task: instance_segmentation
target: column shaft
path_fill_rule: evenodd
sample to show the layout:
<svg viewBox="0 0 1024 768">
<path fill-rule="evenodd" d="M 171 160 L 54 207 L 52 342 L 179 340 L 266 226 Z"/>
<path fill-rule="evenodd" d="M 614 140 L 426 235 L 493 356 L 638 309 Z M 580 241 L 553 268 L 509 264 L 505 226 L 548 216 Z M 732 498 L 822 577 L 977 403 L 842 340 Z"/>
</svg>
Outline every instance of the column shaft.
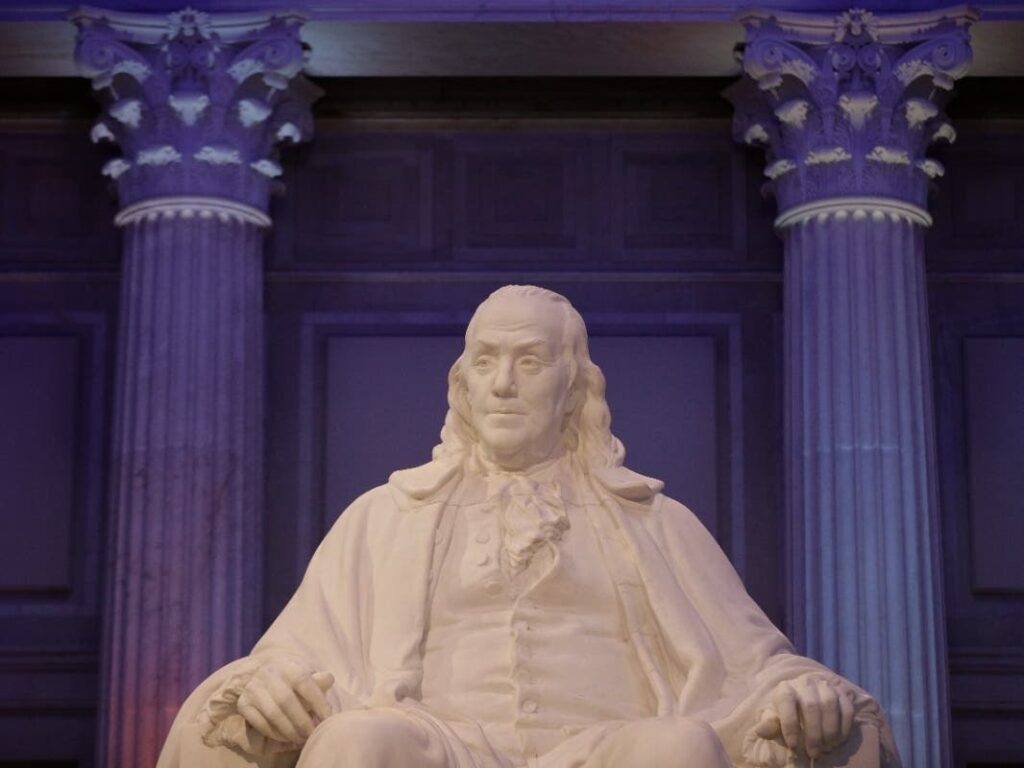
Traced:
<svg viewBox="0 0 1024 768">
<path fill-rule="evenodd" d="M 754 10 L 741 17 L 747 33 L 743 56 L 744 78 L 728 90 L 735 107 L 734 134 L 739 141 L 767 150 L 766 178 L 780 209 L 776 226 L 785 239 L 786 448 L 791 630 L 800 648 L 866 688 L 885 709 L 905 766 L 943 768 L 950 764 L 946 658 L 931 389 L 922 232 L 932 222 L 925 208 L 931 187 L 946 171 L 926 153 L 932 142 L 954 142 L 956 133 L 943 110 L 956 81 L 965 75 L 971 63 L 970 28 L 978 16 L 966 6 L 881 16 L 855 7 L 836 16 Z"/>
<path fill-rule="evenodd" d="M 127 226 L 125 234 L 112 488 L 111 584 L 106 628 L 104 718 L 105 766 L 152 766 L 179 705 L 209 671 L 247 652 L 258 628 L 262 422 L 262 234 L 253 224 L 207 213 L 186 218 L 153 214 Z"/>
<path fill-rule="evenodd" d="M 942 766 L 948 733 L 945 709 L 946 666 L 937 519 L 930 368 L 921 228 L 903 216 L 878 210 L 853 209 L 815 215 L 786 228 L 785 296 L 788 447 L 787 473 L 793 572 L 792 612 L 797 642 L 805 651 L 876 694 L 885 705 L 905 766 Z"/>
<path fill-rule="evenodd" d="M 185 698 L 208 673 L 247 652 L 260 627 L 262 406 L 262 230 L 269 226 L 269 194 L 281 189 L 278 144 L 305 141 L 312 133 L 311 105 L 320 92 L 300 75 L 307 55 L 299 31 L 307 15 L 291 10 L 214 14 L 189 8 L 160 16 L 83 7 L 71 14 L 79 30 L 75 58 L 105 107 L 90 133 L 92 141 L 116 144 L 122 154 L 107 161 L 102 172 L 116 182 L 121 208 L 114 222 L 125 228 L 112 472 L 107 607 L 104 630 L 99 765 L 111 768 L 141 768 L 154 765 L 171 722 Z"/>
</svg>

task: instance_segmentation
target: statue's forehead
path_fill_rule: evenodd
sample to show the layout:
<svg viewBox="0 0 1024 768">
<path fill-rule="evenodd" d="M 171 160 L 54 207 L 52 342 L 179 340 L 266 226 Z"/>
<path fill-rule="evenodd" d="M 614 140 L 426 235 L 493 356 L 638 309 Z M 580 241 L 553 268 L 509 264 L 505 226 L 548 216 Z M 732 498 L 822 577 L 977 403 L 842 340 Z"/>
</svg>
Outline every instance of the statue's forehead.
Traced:
<svg viewBox="0 0 1024 768">
<path fill-rule="evenodd" d="M 489 300 L 480 305 L 471 322 L 467 332 L 467 341 L 494 333 L 521 333 L 554 343 L 560 342 L 562 336 L 563 316 L 561 309 L 555 303 L 540 297 L 503 297 Z"/>
</svg>

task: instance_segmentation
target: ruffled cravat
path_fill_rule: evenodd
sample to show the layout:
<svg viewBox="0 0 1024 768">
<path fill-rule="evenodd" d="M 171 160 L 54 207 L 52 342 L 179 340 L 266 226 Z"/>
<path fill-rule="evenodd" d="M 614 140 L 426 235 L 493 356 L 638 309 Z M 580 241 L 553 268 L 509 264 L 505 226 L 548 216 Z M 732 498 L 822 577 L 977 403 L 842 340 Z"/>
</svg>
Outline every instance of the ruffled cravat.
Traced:
<svg viewBox="0 0 1024 768">
<path fill-rule="evenodd" d="M 496 486 L 502 535 L 502 561 L 510 576 L 515 577 L 524 570 L 533 556 L 545 543 L 558 541 L 569 527 L 569 521 L 557 482 L 538 483 L 526 476 L 517 474 L 502 474 L 488 478 L 492 488 Z"/>
</svg>

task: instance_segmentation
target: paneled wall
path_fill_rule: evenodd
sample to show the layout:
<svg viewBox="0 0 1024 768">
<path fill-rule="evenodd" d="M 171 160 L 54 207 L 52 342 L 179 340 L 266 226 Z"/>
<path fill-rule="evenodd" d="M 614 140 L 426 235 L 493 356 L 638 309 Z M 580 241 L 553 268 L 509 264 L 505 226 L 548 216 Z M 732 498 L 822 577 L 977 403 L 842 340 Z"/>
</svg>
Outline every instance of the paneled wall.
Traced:
<svg viewBox="0 0 1024 768">
<path fill-rule="evenodd" d="M 1024 149 L 1021 124 L 1013 121 L 983 121 L 958 120 L 958 143 L 941 154 L 951 183 L 942 184 L 934 202 L 936 225 L 928 240 L 929 296 L 933 339 L 942 521 L 954 744 L 957 765 L 1024 765 L 1024 572 L 1024 322 Z"/>
<path fill-rule="evenodd" d="M 98 176 L 100 159 L 87 140 L 89 123 L 73 119 L 0 119 L 0 764 L 92 765 L 103 600 L 105 495 L 109 407 L 118 288 L 116 234 L 111 223 L 113 207 Z"/>
</svg>

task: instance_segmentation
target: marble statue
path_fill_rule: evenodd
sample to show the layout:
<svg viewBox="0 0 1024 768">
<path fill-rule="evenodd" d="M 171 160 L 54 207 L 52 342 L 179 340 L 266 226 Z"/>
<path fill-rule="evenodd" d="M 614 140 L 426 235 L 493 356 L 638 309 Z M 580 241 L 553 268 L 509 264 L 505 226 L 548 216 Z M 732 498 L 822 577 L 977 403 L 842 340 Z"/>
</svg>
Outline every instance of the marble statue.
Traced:
<svg viewBox="0 0 1024 768">
<path fill-rule="evenodd" d="M 214 674 L 191 696 L 177 716 L 158 768 L 250 766 L 316 768 L 760 768 L 792 766 L 900 766 L 879 706 L 867 693 L 819 664 L 797 654 L 751 599 L 716 542 L 688 509 L 661 493 L 662 483 L 625 468 L 623 445 L 612 435 L 602 373 L 589 357 L 585 323 L 564 297 L 539 287 L 506 285 L 483 302 L 468 325 L 464 351 L 449 371 L 448 415 L 430 463 L 401 471 L 354 502 L 325 537 L 295 595 L 250 654 Z"/>
</svg>

